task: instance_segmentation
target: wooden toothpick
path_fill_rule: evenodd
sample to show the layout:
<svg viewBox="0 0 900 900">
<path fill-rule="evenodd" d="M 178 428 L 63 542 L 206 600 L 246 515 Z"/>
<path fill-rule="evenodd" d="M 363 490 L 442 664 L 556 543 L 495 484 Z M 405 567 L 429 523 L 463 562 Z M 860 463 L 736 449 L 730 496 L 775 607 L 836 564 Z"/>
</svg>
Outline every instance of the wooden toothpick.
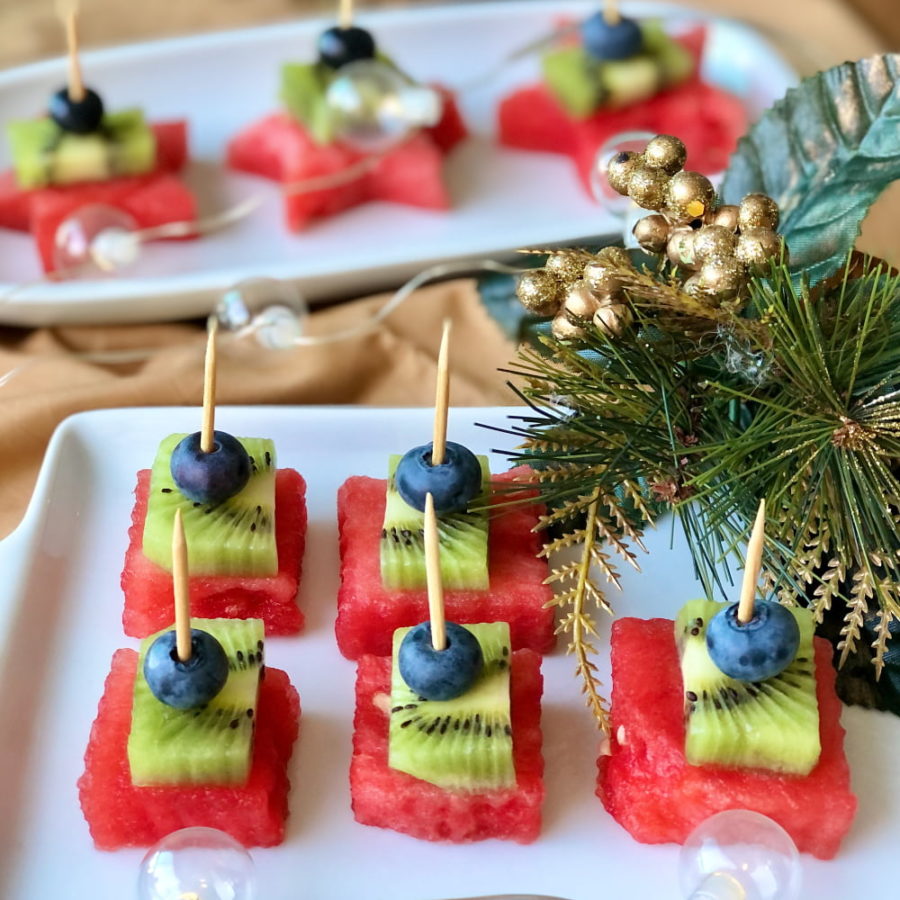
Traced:
<svg viewBox="0 0 900 900">
<path fill-rule="evenodd" d="M 216 339 L 218 327 L 218 321 L 217 317 L 211 317 L 209 321 L 204 373 L 203 410 L 203 418 L 200 447 L 202 452 L 209 453 L 214 449 L 214 429 L 216 382 Z"/>
<path fill-rule="evenodd" d="M 353 0 L 339 0 L 339 11 L 338 18 L 339 26 L 343 29 L 347 29 L 351 27 L 353 23 Z"/>
<path fill-rule="evenodd" d="M 619 23 L 621 19 L 621 16 L 617 0 L 605 0 L 603 12 L 604 19 L 608 25 L 615 25 Z"/>
<path fill-rule="evenodd" d="M 436 387 L 433 439 L 432 464 L 436 466 L 443 464 L 446 446 L 447 424 L 449 397 L 449 365 L 448 361 L 449 347 L 449 337 L 452 323 L 450 319 L 444 319 L 442 337 L 439 353 Z"/>
<path fill-rule="evenodd" d="M 754 600 L 760 572 L 765 536 L 765 500 L 761 499 L 747 549 L 743 579 L 737 615 L 738 621 L 742 624 L 746 624 L 753 618 L 754 610 Z"/>
<path fill-rule="evenodd" d="M 446 649 L 446 636 L 443 589 L 440 567 L 440 552 L 436 516 L 432 494 L 428 492 L 426 496 L 424 516 L 424 529 L 426 580 L 433 649 L 440 651 Z"/>
<path fill-rule="evenodd" d="M 78 103 L 84 100 L 86 93 L 80 64 L 78 35 L 77 26 L 78 4 L 77 0 L 57 0 L 57 12 L 64 24 L 66 35 L 68 62 L 68 77 L 67 92 L 70 99 L 74 102 Z"/>
<path fill-rule="evenodd" d="M 176 509 L 173 526 L 172 545 L 172 566 L 175 614 L 176 650 L 179 660 L 184 663 L 191 658 L 191 624 L 189 594 L 187 549 L 182 517 L 180 509 Z"/>
</svg>

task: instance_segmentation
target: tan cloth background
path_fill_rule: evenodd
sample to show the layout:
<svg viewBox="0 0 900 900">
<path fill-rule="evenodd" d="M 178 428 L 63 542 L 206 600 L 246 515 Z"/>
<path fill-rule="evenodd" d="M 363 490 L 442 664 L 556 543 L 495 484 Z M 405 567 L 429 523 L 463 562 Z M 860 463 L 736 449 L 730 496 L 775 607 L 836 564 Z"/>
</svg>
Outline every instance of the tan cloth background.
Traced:
<svg viewBox="0 0 900 900">
<path fill-rule="evenodd" d="M 382 405 L 425 405 L 431 402 L 440 320 L 451 315 L 455 324 L 451 364 L 454 376 L 450 402 L 459 405 L 505 404 L 514 400 L 498 370 L 513 357 L 514 349 L 481 308 L 471 281 L 459 281 L 421 291 L 375 332 L 341 344 L 284 351 L 263 351 L 253 342 L 222 345 L 219 376 L 219 403 L 364 403 Z M 26 330 L 0 327 L 0 538 L 21 519 L 49 436 L 61 419 L 80 410 L 122 406 L 197 404 L 202 382 L 203 328 L 197 323 L 136 327 L 97 327 Z M 754 0 L 697 0 L 692 4 L 752 20 L 766 30 L 798 68 L 806 72 L 885 49 L 885 32 L 879 38 L 847 5 L 836 0 Z M 173 2 L 136 4 L 133 0 L 83 0 L 85 45 L 107 44 L 159 35 L 283 19 L 315 6 L 286 0 L 246 0 L 240 3 Z M 60 37 L 49 0 L 0 1 L 0 65 L 58 53 Z M 863 248 L 900 262 L 900 241 L 895 224 L 900 202 L 900 184 L 875 209 L 864 233 Z M 370 315 L 385 298 L 372 298 L 315 313 L 309 328 L 315 334 L 341 329 Z M 142 361 L 125 365 L 97 365 L 71 354 L 131 348 L 149 351 Z M 323 12 L 335 8 L 330 2 L 317 7 Z M 3 384 L 3 372 L 14 374 Z"/>
</svg>

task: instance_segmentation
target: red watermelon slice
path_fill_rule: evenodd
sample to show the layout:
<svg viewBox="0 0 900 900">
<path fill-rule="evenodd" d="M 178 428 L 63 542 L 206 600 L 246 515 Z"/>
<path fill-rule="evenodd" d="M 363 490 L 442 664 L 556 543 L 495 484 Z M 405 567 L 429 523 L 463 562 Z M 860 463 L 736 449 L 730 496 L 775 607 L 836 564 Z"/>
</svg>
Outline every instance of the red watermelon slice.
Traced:
<svg viewBox="0 0 900 900">
<path fill-rule="evenodd" d="M 835 693 L 830 644 L 816 638 L 816 665 L 822 753 L 818 764 L 807 777 L 789 776 L 763 770 L 687 765 L 684 756 L 683 688 L 672 620 L 664 619 L 641 620 L 627 617 L 613 624 L 611 643 L 612 663 L 612 733 L 625 739 L 611 741 L 611 756 L 600 756 L 597 793 L 607 810 L 637 840 L 644 843 L 683 843 L 693 829 L 711 815 L 727 809 L 746 808 L 771 817 L 789 832 L 800 850 L 826 860 L 834 857 L 854 818 L 857 802 L 850 790 L 849 769 L 843 749 L 844 731 L 839 722 L 841 705 Z"/>
<path fill-rule="evenodd" d="M 130 731 L 134 678 L 139 654 L 126 648 L 115 653 L 85 755 L 85 770 L 78 782 L 80 803 L 96 846 L 107 851 L 130 846 L 149 846 L 172 831 L 189 826 L 208 826 L 226 831 L 246 846 L 272 846 L 283 842 L 289 786 L 287 767 L 298 732 L 300 711 L 299 698 L 285 672 L 267 667 L 259 692 L 252 765 L 248 782 L 242 786 L 134 787 L 131 780 L 126 748 Z"/>
<path fill-rule="evenodd" d="M 341 575 L 335 631 L 340 652 L 349 659 L 358 659 L 363 653 L 390 657 L 393 632 L 400 627 L 414 625 L 429 618 L 426 590 L 388 591 L 381 584 L 379 544 L 385 508 L 387 480 L 356 476 L 345 481 L 338 494 L 338 520 L 340 535 Z M 496 621 L 509 622 L 513 649 L 526 647 L 544 654 L 555 646 L 554 613 L 548 605 L 554 593 L 543 581 L 547 576 L 546 562 L 535 557 L 541 546 L 538 536 L 532 531 L 543 508 L 538 503 L 512 507 L 490 519 L 489 546 L 490 589 L 483 591 L 445 591 L 446 619 L 462 624 Z M 495 476 L 495 482 L 512 482 L 521 469 Z"/>
<path fill-rule="evenodd" d="M 390 694 L 391 657 L 363 656 L 359 662 L 356 691 L 353 750 L 350 773 L 352 805 L 356 820 L 363 824 L 392 829 L 425 840 L 463 843 L 495 837 L 528 844 L 539 837 L 544 792 L 541 748 L 540 703 L 542 684 L 539 655 L 527 649 L 512 653 L 510 674 L 513 751 L 517 782 L 515 788 L 474 793 L 459 793 L 448 791 L 388 766 L 388 736 L 389 714 L 377 701 L 377 695 Z"/>
<path fill-rule="evenodd" d="M 268 635 L 296 634 L 302 629 L 304 618 L 296 603 L 306 535 L 307 517 L 305 498 L 305 480 L 293 469 L 279 469 L 276 474 L 275 501 L 276 543 L 280 570 L 275 576 L 244 578 L 236 576 L 192 576 L 189 581 L 192 616 L 204 618 L 262 618 Z M 174 599 L 171 573 L 147 559 L 141 550 L 151 470 L 141 470 L 138 474 L 132 520 L 121 583 L 125 598 L 123 625 L 126 634 L 135 637 L 145 637 L 171 624 Z"/>
<path fill-rule="evenodd" d="M 617 110 L 601 110 L 585 120 L 571 119 L 544 85 L 526 87 L 511 94 L 502 101 L 499 108 L 500 143 L 519 149 L 570 155 L 585 186 L 590 191 L 590 175 L 598 151 L 608 139 L 623 132 L 636 131 L 677 135 L 688 148 L 688 168 L 709 174 L 720 172 L 727 166 L 728 159 L 747 126 L 747 112 L 738 98 L 718 88 L 702 83 L 697 76 L 648 100 Z M 706 33 L 702 26 L 685 34 L 680 40 L 699 60 L 702 56 Z"/>
<path fill-rule="evenodd" d="M 197 218 L 196 202 L 192 192 L 173 174 L 183 168 L 187 160 L 187 122 L 181 120 L 152 124 L 157 142 L 157 170 L 145 175 L 114 178 L 108 180 L 22 191 L 18 186 L 12 170 L 0 174 L 0 227 L 23 231 L 30 230 L 34 237 L 44 270 L 50 272 L 53 268 L 53 250 L 56 231 L 61 221 L 80 207 L 97 204 L 114 206 L 130 214 L 141 229 L 172 222 L 191 222 Z"/>
<path fill-rule="evenodd" d="M 443 155 L 466 136 L 466 129 L 452 95 L 444 89 L 439 89 L 444 99 L 443 117 L 437 125 L 412 136 L 350 181 L 333 187 L 285 195 L 285 213 L 288 227 L 297 232 L 315 219 L 330 216 L 356 205 L 378 200 L 437 210 L 449 209 L 450 202 L 442 177 Z M 227 150 L 228 165 L 233 169 L 258 175 L 285 184 L 293 184 L 335 175 L 366 160 L 364 155 L 339 144 L 318 145 L 296 119 L 285 113 L 275 113 L 247 127 L 230 141 Z"/>
</svg>

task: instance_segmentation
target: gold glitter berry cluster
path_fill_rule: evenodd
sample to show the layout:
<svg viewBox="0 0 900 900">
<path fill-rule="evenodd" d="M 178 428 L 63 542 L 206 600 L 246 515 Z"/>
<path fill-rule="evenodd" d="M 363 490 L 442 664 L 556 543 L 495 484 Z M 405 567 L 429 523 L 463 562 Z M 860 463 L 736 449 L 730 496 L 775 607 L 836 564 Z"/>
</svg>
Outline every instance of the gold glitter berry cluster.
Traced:
<svg viewBox="0 0 900 900">
<path fill-rule="evenodd" d="M 666 254 L 671 263 L 688 275 L 682 287 L 689 295 L 715 303 L 735 299 L 743 293 L 751 275 L 764 273 L 772 260 L 787 258 L 783 239 L 775 232 L 779 219 L 778 207 L 773 199 L 762 193 L 747 194 L 738 205 L 718 205 L 715 190 L 708 178 L 697 172 L 683 170 L 686 157 L 686 147 L 677 137 L 659 134 L 649 141 L 643 152 L 622 151 L 614 155 L 606 166 L 609 185 L 619 193 L 628 196 L 639 206 L 656 212 L 639 220 L 634 226 L 633 233 L 640 246 L 649 253 Z"/>
<path fill-rule="evenodd" d="M 553 316 L 552 331 L 555 337 L 563 340 L 583 338 L 586 328 L 591 324 L 615 338 L 632 322 L 632 314 L 623 297 L 621 284 L 614 275 L 615 269 L 634 268 L 629 254 L 623 248 L 607 247 L 594 255 L 582 250 L 559 250 L 550 253 L 544 267 L 527 271 L 520 276 L 517 286 L 517 297 L 527 310 L 539 316 Z"/>
</svg>

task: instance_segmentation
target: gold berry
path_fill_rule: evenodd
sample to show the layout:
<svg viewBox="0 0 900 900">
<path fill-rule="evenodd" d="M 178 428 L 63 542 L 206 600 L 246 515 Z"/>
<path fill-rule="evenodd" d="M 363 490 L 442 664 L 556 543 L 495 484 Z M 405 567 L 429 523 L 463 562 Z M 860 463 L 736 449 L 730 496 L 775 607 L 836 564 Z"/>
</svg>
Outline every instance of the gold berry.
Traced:
<svg viewBox="0 0 900 900">
<path fill-rule="evenodd" d="M 563 309 L 567 317 L 572 320 L 588 322 L 600 306 L 601 301 L 593 292 L 584 280 L 576 281 L 569 290 L 563 303 Z"/>
<path fill-rule="evenodd" d="M 745 267 L 736 260 L 731 258 L 721 258 L 704 263 L 699 272 L 699 281 L 704 293 L 719 301 L 732 299 L 740 292 L 746 283 L 747 277 Z"/>
<path fill-rule="evenodd" d="M 600 249 L 597 253 L 595 259 L 599 262 L 612 267 L 633 269 L 633 263 L 630 254 L 623 247 L 610 246 Z"/>
<path fill-rule="evenodd" d="M 621 290 L 622 284 L 615 275 L 613 269 L 601 262 L 591 262 L 584 268 L 584 281 L 589 289 L 599 295 L 606 296 L 616 293 Z"/>
<path fill-rule="evenodd" d="M 693 254 L 695 261 L 702 263 L 720 257 L 734 255 L 737 239 L 733 232 L 720 225 L 707 225 L 694 232 L 693 245 Z"/>
<path fill-rule="evenodd" d="M 633 235 L 643 249 L 650 253 L 664 253 L 671 231 L 671 225 L 663 215 L 653 214 L 640 219 L 634 226 Z"/>
<path fill-rule="evenodd" d="M 631 311 L 626 304 L 608 304 L 600 307 L 593 316 L 593 323 L 599 330 L 612 337 L 619 337 L 631 323 L 633 318 Z"/>
<path fill-rule="evenodd" d="M 628 196 L 639 206 L 646 209 L 657 210 L 662 208 L 666 202 L 667 190 L 670 178 L 663 170 L 649 167 L 644 165 L 634 167 L 628 182 Z"/>
<path fill-rule="evenodd" d="M 754 193 L 744 197 L 739 206 L 738 219 L 738 225 L 741 231 L 751 228 L 763 228 L 776 229 L 779 222 L 779 208 L 773 199 L 763 193 Z"/>
<path fill-rule="evenodd" d="M 715 208 L 716 197 L 714 188 L 708 178 L 697 172 L 684 171 L 674 174 L 669 182 L 666 200 L 666 211 L 677 224 L 685 224 L 693 220 L 704 217 L 707 213 Z"/>
<path fill-rule="evenodd" d="M 658 135 L 649 141 L 643 153 L 644 160 L 647 165 L 664 170 L 668 175 L 673 175 L 682 169 L 685 163 L 687 154 L 684 144 L 676 137 L 668 135 Z"/>
<path fill-rule="evenodd" d="M 560 311 L 552 320 L 551 327 L 552 334 L 559 340 L 577 340 L 583 338 L 585 334 L 584 328 L 571 322 L 566 316 L 564 312 Z"/>
<path fill-rule="evenodd" d="M 673 229 L 667 245 L 667 255 L 669 260 L 678 267 L 690 269 L 695 268 L 695 262 L 693 246 L 695 231 L 689 227 L 679 227 Z"/>
<path fill-rule="evenodd" d="M 524 307 L 532 313 L 539 316 L 553 315 L 558 311 L 561 301 L 559 283 L 553 274 L 542 269 L 535 269 L 523 273 L 519 278 L 516 288 L 517 297 Z"/>
<path fill-rule="evenodd" d="M 730 205 L 726 204 L 718 207 L 710 217 L 710 224 L 712 224 L 726 228 L 732 232 L 736 231 L 738 226 L 738 217 L 739 207 L 735 205 Z"/>
<path fill-rule="evenodd" d="M 558 251 L 550 255 L 545 265 L 545 269 L 552 274 L 563 287 L 567 287 L 581 278 L 585 262 L 583 255 L 569 251 Z"/>
<path fill-rule="evenodd" d="M 769 261 L 781 258 L 782 251 L 786 251 L 782 237 L 770 228 L 749 228 L 742 231 L 737 243 L 736 258 L 743 263 L 755 274 L 761 274 L 768 270 Z"/>
<path fill-rule="evenodd" d="M 622 151 L 613 155 L 607 163 L 606 176 L 611 188 L 621 194 L 628 195 L 629 180 L 635 167 L 641 163 L 641 155 L 631 151 Z"/>
</svg>

